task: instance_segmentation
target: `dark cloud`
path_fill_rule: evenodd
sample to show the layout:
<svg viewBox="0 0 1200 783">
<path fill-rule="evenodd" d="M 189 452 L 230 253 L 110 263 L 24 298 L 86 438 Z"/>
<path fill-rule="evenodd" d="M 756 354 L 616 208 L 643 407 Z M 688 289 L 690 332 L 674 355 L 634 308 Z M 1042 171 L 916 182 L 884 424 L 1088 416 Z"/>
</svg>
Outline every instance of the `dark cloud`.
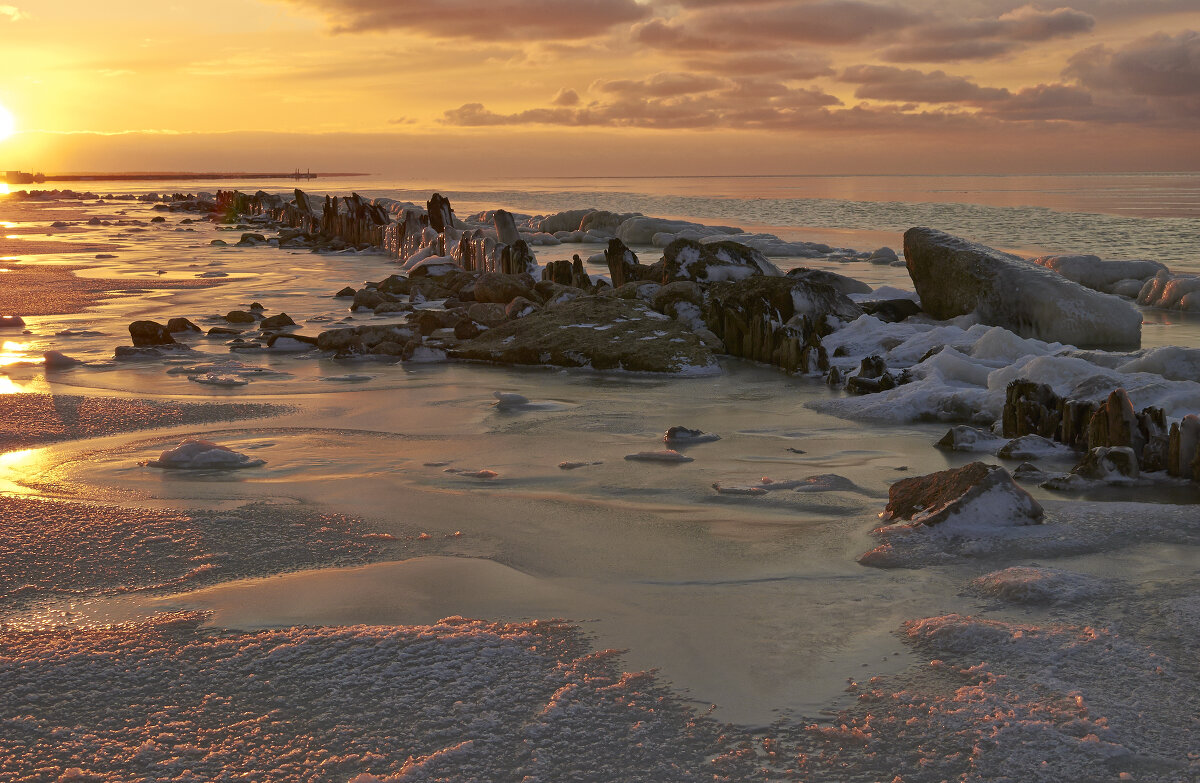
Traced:
<svg viewBox="0 0 1200 783">
<path fill-rule="evenodd" d="M 643 80 L 616 80 L 595 82 L 590 88 L 594 91 L 619 94 L 629 97 L 648 98 L 665 98 L 696 93 L 709 92 L 723 86 L 726 82 L 718 77 L 685 73 L 660 73 Z"/>
<path fill-rule="evenodd" d="M 665 129 L 765 127 L 772 124 L 797 124 L 803 115 L 820 114 L 828 107 L 841 104 L 836 97 L 813 88 L 795 89 L 782 84 L 765 80 L 745 79 L 721 82 L 719 87 L 699 92 L 686 91 L 668 95 L 652 95 L 645 82 L 608 82 L 592 87 L 607 97 L 578 107 L 537 108 L 508 114 L 499 114 L 478 103 L 470 103 L 445 112 L 442 123 L 459 126 L 536 125 L 543 124 L 583 127 L 590 126 L 628 127 Z M 664 79 L 659 84 L 676 82 Z"/>
<path fill-rule="evenodd" d="M 900 42 L 885 49 L 881 58 L 889 62 L 946 62 L 989 59 L 1009 54 L 1034 43 L 1086 33 L 1093 29 L 1096 20 L 1089 14 L 1067 7 L 1044 11 L 1029 4 L 994 17 L 934 22 L 911 27 L 904 32 Z"/>
<path fill-rule="evenodd" d="M 633 0 L 277 0 L 288 4 L 321 12 L 328 18 L 334 32 L 357 32 L 405 30 L 447 38 L 470 38 L 483 40 L 539 38 L 576 39 L 592 37 L 646 18 L 651 14 L 649 8 Z"/>
<path fill-rule="evenodd" d="M 927 73 L 918 70 L 876 65 L 858 65 L 845 69 L 839 77 L 841 81 L 860 85 L 854 95 L 859 98 L 905 102 L 978 104 L 1002 100 L 1011 96 L 1007 89 L 986 87 L 981 86 L 964 77 L 947 74 L 940 70 Z"/>
<path fill-rule="evenodd" d="M 734 77 L 741 76 L 770 76 L 782 79 L 795 80 L 805 80 L 834 74 L 828 57 L 820 54 L 781 53 L 718 56 L 701 59 L 689 59 L 685 63 L 692 71 L 710 71 Z"/>
<path fill-rule="evenodd" d="M 1165 97 L 1200 95 L 1200 33 L 1188 30 L 1173 36 L 1161 33 L 1137 40 L 1118 50 L 1099 45 L 1083 50 L 1070 59 L 1065 74 L 1078 79 L 1082 84 L 1098 89 L 1130 93 L 1135 95 Z"/>
<path fill-rule="evenodd" d="M 566 107 L 577 106 L 580 102 L 580 98 L 576 90 L 563 88 L 558 92 L 552 101 L 552 105 Z"/>
<path fill-rule="evenodd" d="M 830 44 L 857 43 L 881 33 L 890 33 L 919 21 L 918 15 L 899 6 L 872 3 L 861 0 L 819 0 L 811 3 L 786 3 L 782 5 L 741 7 L 706 14 L 698 23 L 701 31 L 710 36 L 744 36 L 751 39 Z"/>
</svg>

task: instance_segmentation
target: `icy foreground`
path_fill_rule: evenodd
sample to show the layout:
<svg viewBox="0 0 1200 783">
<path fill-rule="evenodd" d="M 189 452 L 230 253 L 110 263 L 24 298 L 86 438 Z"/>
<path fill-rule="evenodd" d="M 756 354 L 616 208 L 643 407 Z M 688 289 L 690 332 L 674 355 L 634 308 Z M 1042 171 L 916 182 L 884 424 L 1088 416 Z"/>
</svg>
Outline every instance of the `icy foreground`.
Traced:
<svg viewBox="0 0 1200 783">
<path fill-rule="evenodd" d="M 181 615 L 139 624 L 92 630 L 0 631 L 0 679 L 10 684 L 0 702 L 0 779 L 11 781 L 79 780 L 122 781 L 146 776 L 158 781 L 347 781 L 365 774 L 393 780 L 591 780 L 600 769 L 608 780 L 713 780 L 711 757 L 732 749 L 719 724 L 678 703 L 646 673 L 621 674 L 610 652 L 589 653 L 579 633 L 557 621 L 501 625 L 452 617 L 428 627 L 371 626 L 284 629 L 242 634 L 204 631 L 198 615 Z"/>
</svg>

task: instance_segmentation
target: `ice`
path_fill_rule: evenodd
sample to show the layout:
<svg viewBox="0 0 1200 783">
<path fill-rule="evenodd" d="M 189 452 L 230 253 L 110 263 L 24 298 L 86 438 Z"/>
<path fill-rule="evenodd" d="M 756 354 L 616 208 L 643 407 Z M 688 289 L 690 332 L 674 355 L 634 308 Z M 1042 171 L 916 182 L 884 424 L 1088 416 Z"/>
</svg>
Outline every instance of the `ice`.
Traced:
<svg viewBox="0 0 1200 783">
<path fill-rule="evenodd" d="M 972 588 L 983 595 L 1021 604 L 1055 604 L 1072 603 L 1106 597 L 1116 589 L 1117 583 L 1113 580 L 1047 567 L 1015 566 L 986 574 L 972 581 Z"/>
<path fill-rule="evenodd" d="M 190 470 L 207 469 L 228 469 L 258 467 L 266 464 L 264 460 L 255 458 L 236 452 L 229 448 L 206 440 L 190 440 L 182 441 L 176 448 L 164 450 L 157 460 L 151 460 L 141 464 L 149 467 Z"/>
<path fill-rule="evenodd" d="M 1144 306 L 1167 309 L 1176 309 L 1200 313 L 1200 275 L 1190 275 L 1184 274 L 1176 275 L 1163 271 L 1145 283 L 1137 297 L 1137 303 Z"/>
<path fill-rule="evenodd" d="M 1058 255 L 1033 258 L 1031 262 L 1050 269 L 1068 279 L 1092 289 L 1108 293 L 1117 293 L 1115 289 L 1118 284 L 1127 280 L 1145 281 L 1154 277 L 1159 273 L 1168 271 L 1166 266 L 1158 262 L 1145 260 L 1125 261 L 1103 260 L 1093 255 Z"/>
<path fill-rule="evenodd" d="M 1074 501 L 1043 501 L 1046 517 L 1042 525 L 988 527 L 969 523 L 948 527 L 944 524 L 915 530 L 901 525 L 878 529 L 875 534 L 884 543 L 859 558 L 866 565 L 889 568 L 919 568 L 957 563 L 1054 558 L 1106 551 L 1156 542 L 1193 545 L 1200 540 L 1200 517 L 1193 507 L 1157 505 L 1146 503 L 1094 503 Z"/>
<path fill-rule="evenodd" d="M 677 451 L 670 449 L 665 450 L 641 452 L 624 456 L 626 460 L 667 463 L 685 463 L 694 461 L 694 458 L 682 454 Z"/>
<path fill-rule="evenodd" d="M 342 374 L 344 375 L 325 376 L 319 379 L 324 382 L 361 382 L 368 381 L 374 378 L 375 376 L 364 374 Z"/>
<path fill-rule="evenodd" d="M 522 395 L 513 393 L 507 393 L 498 391 L 493 393 L 496 401 L 493 405 L 501 410 L 518 408 L 530 405 L 530 400 Z"/>
<path fill-rule="evenodd" d="M 212 373 L 201 375 L 189 375 L 188 379 L 193 382 L 206 385 L 225 387 L 235 387 L 247 385 L 249 380 L 236 375 L 227 375 Z"/>
</svg>

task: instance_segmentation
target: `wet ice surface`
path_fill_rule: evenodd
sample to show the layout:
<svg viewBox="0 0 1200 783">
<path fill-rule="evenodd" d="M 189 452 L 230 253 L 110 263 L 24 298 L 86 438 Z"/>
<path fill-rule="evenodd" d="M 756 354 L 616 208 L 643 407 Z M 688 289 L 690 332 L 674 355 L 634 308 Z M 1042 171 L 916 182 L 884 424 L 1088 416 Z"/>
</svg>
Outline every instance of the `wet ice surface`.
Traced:
<svg viewBox="0 0 1200 783">
<path fill-rule="evenodd" d="M 330 765 L 332 779 L 400 771 L 408 755 L 440 754 L 404 779 L 495 777 L 497 768 L 561 779 L 569 768 L 521 766 L 556 761 L 644 771 L 674 758 L 684 770 L 747 779 L 753 766 L 827 780 L 992 780 L 1113 779 L 1124 770 L 1143 780 L 1187 780 L 1196 680 L 1196 506 L 1169 506 L 1190 497 L 1153 488 L 1107 489 L 1108 503 L 1065 501 L 1033 488 L 1050 522 L 971 541 L 935 536 L 897 538 L 892 569 L 864 568 L 854 558 L 881 543 L 872 534 L 890 482 L 982 458 L 932 448 L 947 426 L 838 419 L 811 409 L 843 397 L 820 383 L 738 361 L 724 361 L 721 376 L 685 379 L 473 365 L 402 365 L 230 351 L 225 339 L 186 336 L 194 356 L 134 363 L 109 363 L 129 320 L 186 316 L 207 328 L 254 300 L 293 317 L 302 333 L 390 319 L 349 312 L 331 293 L 395 271 L 384 256 L 210 247 L 212 225 L 182 236 L 170 224 L 147 232 L 95 273 L 150 278 L 172 257 L 168 274 L 230 273 L 212 291 L 155 292 L 105 303 L 89 314 L 33 318 L 10 355 L 34 357 L 55 349 L 88 362 L 61 372 L 18 362 L 0 368 L 12 390 L 55 393 L 89 415 L 56 419 L 54 439 L 10 441 L 0 459 L 0 517 L 7 531 L 6 618 L 38 625 L 146 621 L 169 609 L 203 610 L 210 629 L 279 629 L 226 644 L 191 626 L 139 626 L 128 639 L 94 630 L 5 636 L 0 666 L 32 665 L 45 722 L 27 723 L 28 701 L 1 702 L 15 753 L 56 729 L 66 745 L 53 764 L 176 760 L 173 775 L 200 764 L 196 736 L 219 742 L 214 762 L 235 764 L 238 719 L 271 728 L 256 747 L 264 764 Z M 136 684 L 115 673 L 93 674 L 107 648 L 138 656 L 135 639 L 165 639 L 143 646 L 148 683 L 199 672 L 195 691 L 220 696 L 191 711 L 176 735 L 132 729 L 89 735 L 98 722 L 146 724 L 144 704 L 121 696 Z M 591 647 L 627 650 L 598 681 L 535 658 L 527 625 L 422 628 L 452 614 L 513 623 L 561 616 L 585 629 Z M 207 439 L 266 463 L 250 470 L 163 471 L 140 464 L 189 439 Z M 654 689 L 659 684 L 759 733 L 753 752 L 728 752 Z M 442 667 L 396 672 L 393 659 L 341 653 L 416 635 Z M 626 455 L 663 450 L 663 432 L 680 424 L 722 437 L 703 445 L 673 444 L 693 462 L 661 464 L 625 460 Z M 266 649 L 296 656 L 270 671 L 289 680 L 280 713 L 258 693 L 239 695 L 244 671 L 277 665 Z M 1147 344 L 1195 344 L 1199 323 L 1172 315 L 1146 327 Z M 912 288 L 903 269 L 822 261 L 813 265 L 901 289 Z M 652 669 L 656 714 L 650 719 L 613 672 Z M 0 398 L 33 408 L 8 431 L 28 439 L 51 399 L 22 393 Z M 72 688 L 116 677 L 72 718 L 63 672 Z M 540 716 L 551 703 L 580 725 L 572 745 Z M 286 711 L 331 692 L 322 677 L 353 696 L 299 716 Z M 252 406 L 275 417 L 233 422 L 217 404 Z M 210 373 L 248 380 L 243 386 L 205 386 L 188 379 Z M 529 761 L 518 738 L 545 738 L 552 750 Z M 408 628 L 291 630 L 289 626 L 355 623 Z M 489 706 L 458 729 L 457 706 L 474 700 Z M 516 705 L 498 671 L 539 697 Z M 416 694 L 446 709 L 415 715 L 407 705 Z M 191 695 L 160 704 L 172 717 L 188 711 Z M 486 677 L 470 660 L 503 659 Z M 144 420 L 169 431 L 130 432 Z M 1184 695 L 1170 700 L 1159 676 Z"/>
</svg>

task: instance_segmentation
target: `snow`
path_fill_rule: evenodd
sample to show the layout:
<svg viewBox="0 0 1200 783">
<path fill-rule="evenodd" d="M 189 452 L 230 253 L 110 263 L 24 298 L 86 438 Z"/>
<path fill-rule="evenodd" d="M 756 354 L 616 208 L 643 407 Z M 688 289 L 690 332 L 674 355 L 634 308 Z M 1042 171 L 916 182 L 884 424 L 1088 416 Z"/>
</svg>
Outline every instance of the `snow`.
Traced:
<svg viewBox="0 0 1200 783">
<path fill-rule="evenodd" d="M 202 469 L 228 469 L 264 466 L 265 461 L 236 452 L 229 448 L 206 440 L 188 440 L 182 441 L 176 448 L 164 450 L 158 459 L 145 462 L 145 466 L 158 468 L 191 470 Z"/>
<path fill-rule="evenodd" d="M 1119 386 L 1125 388 L 1136 407 L 1161 406 L 1172 419 L 1200 409 L 1200 375 L 1192 371 L 1200 366 L 1200 349 L 1167 347 L 1129 352 L 1080 351 L 1069 346 L 1021 337 L 1000 327 L 909 320 L 898 324 L 887 324 L 866 314 L 822 339 L 833 364 L 845 371 L 854 371 L 865 356 L 880 355 L 891 370 L 908 369 L 913 381 L 877 394 L 831 399 L 808 404 L 813 409 L 847 418 L 899 422 L 928 420 L 988 424 L 1000 419 L 1008 383 L 1020 378 L 1050 385 L 1059 396 L 1099 401 Z"/>
<path fill-rule="evenodd" d="M 880 528 L 873 534 L 883 543 L 858 559 L 865 565 L 889 568 L 916 568 L 960 562 L 996 561 L 1073 556 L 1153 543 L 1194 544 L 1200 539 L 1200 517 L 1192 507 L 1137 503 L 1092 503 L 1073 501 L 1043 501 L 1046 517 L 1041 525 L 991 527 L 965 524 L 947 527 L 946 523 L 930 528 L 913 529 L 903 526 Z"/>
<path fill-rule="evenodd" d="M 614 652 L 590 653 L 581 633 L 559 621 L 496 623 L 452 617 L 426 626 L 358 626 L 215 633 L 202 627 L 201 615 L 178 613 L 114 627 L 76 630 L 0 631 L 0 677 L 10 684 L 0 716 L 0 775 L 17 783 L 71 779 L 73 768 L 93 781 L 152 779 L 166 783 L 205 780 L 585 780 L 602 770 L 614 779 L 639 782 L 712 780 L 710 758 L 733 749 L 741 737 L 669 694 L 649 672 L 622 672 Z"/>
<path fill-rule="evenodd" d="M 1117 589 L 1115 580 L 1091 576 L 1048 567 L 1015 566 L 989 573 L 972 581 L 972 589 L 983 595 L 1021 604 L 1054 604 L 1071 603 L 1105 597 Z"/>
</svg>

